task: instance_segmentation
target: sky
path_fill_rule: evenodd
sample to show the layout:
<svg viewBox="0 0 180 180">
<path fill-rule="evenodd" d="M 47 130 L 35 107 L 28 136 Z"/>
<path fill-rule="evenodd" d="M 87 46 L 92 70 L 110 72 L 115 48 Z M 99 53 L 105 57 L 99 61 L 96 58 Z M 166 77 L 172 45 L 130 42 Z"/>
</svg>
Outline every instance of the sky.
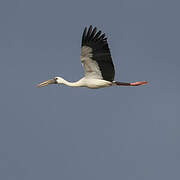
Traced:
<svg viewBox="0 0 180 180">
<path fill-rule="evenodd" d="M 57 180 L 61 179 L 66 180 L 153 180 L 180 180 L 179 170 L 180 164 L 180 114 L 179 110 L 180 104 L 180 86 L 179 82 L 180 72 L 180 26 L 179 21 L 180 13 L 179 8 L 180 2 L 176 0 L 128 0 L 96 1 L 78 0 L 74 1 L 66 0 L 0 0 L 0 136 L 0 180 Z M 75 81 L 83 77 L 83 70 L 80 60 L 80 47 L 81 37 L 84 27 L 91 24 L 106 33 L 116 72 L 115 79 L 119 81 L 149 81 L 149 85 L 138 87 L 115 87 L 99 89 L 76 88 L 54 85 L 42 88 L 35 87 L 38 83 L 56 76 L 61 76 L 70 81 Z"/>
</svg>

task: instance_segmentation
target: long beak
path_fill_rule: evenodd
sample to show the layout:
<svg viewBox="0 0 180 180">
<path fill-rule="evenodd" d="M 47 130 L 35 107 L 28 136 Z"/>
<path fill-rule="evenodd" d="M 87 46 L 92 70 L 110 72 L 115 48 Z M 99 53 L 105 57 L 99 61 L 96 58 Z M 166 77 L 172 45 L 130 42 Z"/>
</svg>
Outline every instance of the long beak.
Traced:
<svg viewBox="0 0 180 180">
<path fill-rule="evenodd" d="M 51 80 L 48 80 L 37 85 L 37 87 L 41 87 L 46 86 L 50 84 L 55 84 L 57 82 L 53 79 L 49 79 Z"/>
</svg>

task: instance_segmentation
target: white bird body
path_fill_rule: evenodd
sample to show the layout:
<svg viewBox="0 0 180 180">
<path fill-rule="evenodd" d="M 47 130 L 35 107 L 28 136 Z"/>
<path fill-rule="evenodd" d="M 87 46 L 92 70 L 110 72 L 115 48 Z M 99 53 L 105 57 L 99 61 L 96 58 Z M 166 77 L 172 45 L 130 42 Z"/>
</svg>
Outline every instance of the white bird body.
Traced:
<svg viewBox="0 0 180 180">
<path fill-rule="evenodd" d="M 88 30 L 85 27 L 82 38 L 81 51 L 81 61 L 83 65 L 85 74 L 85 76 L 78 81 L 76 82 L 69 82 L 65 80 L 61 77 L 56 77 L 42 83 L 38 84 L 38 87 L 47 86 L 45 85 L 54 84 L 63 84 L 72 87 L 85 87 L 89 88 L 94 89 L 113 86 L 113 85 L 120 86 L 137 86 L 147 84 L 147 81 L 134 82 L 132 83 L 118 82 L 114 81 L 115 72 L 113 63 L 105 34 L 101 34 L 101 30 L 97 32 L 97 28 L 95 26 L 94 30 L 91 25 Z"/>
<path fill-rule="evenodd" d="M 69 82 L 64 79 L 61 77 L 56 77 L 57 84 L 62 84 L 72 87 L 87 87 L 93 89 L 101 88 L 106 87 L 112 86 L 114 84 L 111 82 L 99 79 L 90 79 L 86 77 L 81 78 L 79 81 L 75 82 Z"/>
<path fill-rule="evenodd" d="M 95 89 L 99 88 L 108 87 L 112 86 L 112 82 L 106 81 L 107 80 L 95 79 L 89 79 L 85 77 L 86 78 L 82 78 L 81 81 L 81 83 L 85 85 L 84 87 L 89 87 L 87 88 Z"/>
</svg>

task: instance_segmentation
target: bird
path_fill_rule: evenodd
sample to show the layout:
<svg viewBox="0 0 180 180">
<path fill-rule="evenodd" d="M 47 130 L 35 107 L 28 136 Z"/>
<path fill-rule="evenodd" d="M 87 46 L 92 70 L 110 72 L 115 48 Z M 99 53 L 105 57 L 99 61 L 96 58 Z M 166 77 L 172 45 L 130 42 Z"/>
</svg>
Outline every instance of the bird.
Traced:
<svg viewBox="0 0 180 180">
<path fill-rule="evenodd" d="M 110 51 L 105 33 L 102 33 L 102 31 L 97 29 L 97 27 L 92 28 L 94 27 L 90 24 L 89 28 L 85 27 L 82 35 L 81 50 L 81 55 L 80 59 L 84 69 L 84 77 L 79 80 L 75 82 L 69 82 L 64 79 L 65 78 L 59 77 L 54 77 L 54 78 L 38 84 L 37 86 L 40 87 L 46 86 L 50 84 L 63 84 L 72 87 L 86 87 L 91 89 L 95 89 L 114 86 L 137 86 L 144 85 L 148 83 L 147 81 L 127 82 L 122 82 L 114 81 L 115 74 L 115 70 Z"/>
</svg>

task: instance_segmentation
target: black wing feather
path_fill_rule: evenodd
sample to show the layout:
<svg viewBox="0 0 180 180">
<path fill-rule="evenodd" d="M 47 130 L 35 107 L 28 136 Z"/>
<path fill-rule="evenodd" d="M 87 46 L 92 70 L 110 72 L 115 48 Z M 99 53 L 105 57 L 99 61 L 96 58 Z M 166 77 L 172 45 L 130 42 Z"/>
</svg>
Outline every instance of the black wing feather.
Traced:
<svg viewBox="0 0 180 180">
<path fill-rule="evenodd" d="M 97 41 L 99 36 L 100 36 L 101 32 L 100 30 L 95 36 L 94 35 L 93 41 Z"/>
<path fill-rule="evenodd" d="M 96 26 L 93 30 L 92 25 L 91 25 L 88 30 L 88 33 L 86 28 L 85 27 L 82 38 L 82 42 L 81 46 L 87 46 L 91 48 L 93 56 L 92 59 L 93 60 L 97 62 L 101 72 L 103 79 L 111 82 L 114 80 L 115 72 L 113 63 L 108 45 L 107 40 L 107 39 L 105 36 L 105 34 L 101 34 L 101 31 L 96 32 L 98 31 L 97 30 Z"/>
<path fill-rule="evenodd" d="M 96 33 L 97 29 L 96 27 L 95 27 L 92 32 L 90 36 L 89 40 L 92 40 Z"/>
<path fill-rule="evenodd" d="M 85 43 L 86 35 L 87 28 L 85 27 L 82 37 L 82 44 Z"/>
</svg>

